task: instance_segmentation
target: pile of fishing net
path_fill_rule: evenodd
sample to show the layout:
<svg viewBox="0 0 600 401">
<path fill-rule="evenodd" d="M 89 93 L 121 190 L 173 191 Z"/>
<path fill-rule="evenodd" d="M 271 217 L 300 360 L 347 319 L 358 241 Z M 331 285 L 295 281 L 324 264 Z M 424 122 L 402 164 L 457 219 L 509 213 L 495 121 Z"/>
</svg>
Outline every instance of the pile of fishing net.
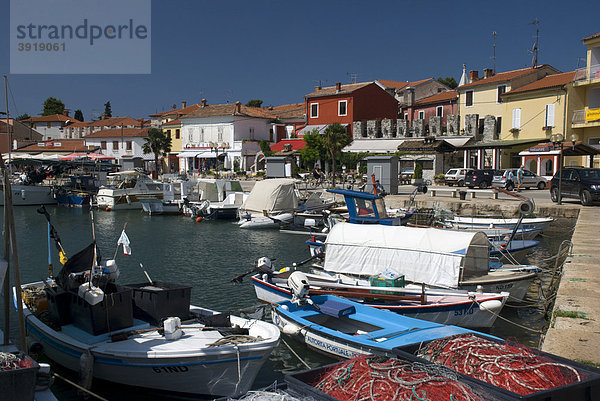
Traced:
<svg viewBox="0 0 600 401">
<path fill-rule="evenodd" d="M 470 334 L 463 334 L 433 341 L 422 347 L 416 354 L 420 357 L 445 366 L 469 376 L 521 395 L 525 395 L 581 381 L 585 377 L 573 367 L 556 361 L 524 346 L 493 341 Z"/>
<path fill-rule="evenodd" d="M 17 355 L 10 353 L 0 352 L 0 371 L 7 371 L 25 368 L 29 368 L 35 365 L 33 360 L 29 357 L 25 355 Z"/>
<path fill-rule="evenodd" d="M 353 359 L 325 370 L 319 377 L 315 383 L 308 383 L 317 389 L 341 401 L 359 400 L 394 401 L 415 401 L 419 400 L 436 401 L 489 401 L 495 399 L 488 394 L 482 396 L 463 382 L 458 381 L 456 374 L 441 366 L 429 365 L 379 357 L 365 357 Z"/>
</svg>

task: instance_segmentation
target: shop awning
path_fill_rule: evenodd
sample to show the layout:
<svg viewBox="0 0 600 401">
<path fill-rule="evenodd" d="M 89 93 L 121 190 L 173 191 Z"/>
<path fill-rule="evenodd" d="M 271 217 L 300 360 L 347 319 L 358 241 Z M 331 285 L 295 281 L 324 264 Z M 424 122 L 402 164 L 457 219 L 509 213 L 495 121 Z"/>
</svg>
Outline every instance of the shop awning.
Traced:
<svg viewBox="0 0 600 401">
<path fill-rule="evenodd" d="M 500 140 L 488 142 L 475 142 L 471 144 L 467 144 L 463 146 L 457 146 L 458 148 L 463 149 L 497 149 L 510 148 L 514 146 L 525 145 L 548 141 L 544 138 L 538 138 L 534 139 L 528 139 L 506 140 Z"/>
</svg>

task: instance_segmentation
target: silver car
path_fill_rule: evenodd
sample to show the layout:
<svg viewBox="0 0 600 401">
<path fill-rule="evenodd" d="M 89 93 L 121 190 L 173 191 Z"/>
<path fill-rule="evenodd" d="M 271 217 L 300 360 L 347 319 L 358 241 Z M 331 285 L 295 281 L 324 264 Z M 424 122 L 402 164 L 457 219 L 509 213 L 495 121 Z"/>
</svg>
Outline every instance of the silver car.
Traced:
<svg viewBox="0 0 600 401">
<path fill-rule="evenodd" d="M 547 188 L 548 182 L 546 178 L 537 175 L 528 170 L 523 170 L 523 182 L 521 188 L 536 188 L 541 190 Z M 502 175 L 494 176 L 492 183 L 492 187 L 506 187 L 506 178 L 508 174 L 509 169 L 503 170 Z M 514 178 L 514 187 L 516 188 L 518 184 L 517 179 L 517 167 L 509 170 L 512 171 Z M 512 189 L 511 187 L 506 189 Z"/>
</svg>

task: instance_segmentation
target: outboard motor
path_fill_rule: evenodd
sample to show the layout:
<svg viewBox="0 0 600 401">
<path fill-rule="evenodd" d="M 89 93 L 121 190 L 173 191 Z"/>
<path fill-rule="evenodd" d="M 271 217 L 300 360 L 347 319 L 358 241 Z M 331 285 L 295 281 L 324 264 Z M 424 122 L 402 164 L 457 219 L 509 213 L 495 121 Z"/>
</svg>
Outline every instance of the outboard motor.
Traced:
<svg viewBox="0 0 600 401">
<path fill-rule="evenodd" d="M 299 271 L 295 271 L 289 276 L 288 281 L 288 286 L 293 294 L 292 302 L 298 305 L 302 305 L 307 303 L 319 310 L 319 307 L 313 303 L 309 296 L 310 285 L 307 276 L 303 273 Z"/>
<path fill-rule="evenodd" d="M 257 260 L 256 265 L 257 269 L 262 272 L 264 273 L 268 273 L 269 274 L 273 272 L 272 263 L 271 259 L 267 257 L 262 257 Z"/>
</svg>

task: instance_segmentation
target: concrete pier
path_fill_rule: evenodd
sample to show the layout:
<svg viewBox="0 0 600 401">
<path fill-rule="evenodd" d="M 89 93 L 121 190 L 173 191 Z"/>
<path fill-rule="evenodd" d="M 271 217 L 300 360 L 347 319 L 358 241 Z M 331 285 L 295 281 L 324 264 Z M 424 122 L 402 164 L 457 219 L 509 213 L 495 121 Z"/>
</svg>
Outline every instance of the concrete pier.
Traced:
<svg viewBox="0 0 600 401">
<path fill-rule="evenodd" d="M 565 264 L 552 315 L 552 321 L 542 346 L 543 351 L 580 361 L 600 366 L 600 207 L 581 207 L 580 213 L 572 239 L 574 245 L 572 257 L 568 258 Z"/>
</svg>

